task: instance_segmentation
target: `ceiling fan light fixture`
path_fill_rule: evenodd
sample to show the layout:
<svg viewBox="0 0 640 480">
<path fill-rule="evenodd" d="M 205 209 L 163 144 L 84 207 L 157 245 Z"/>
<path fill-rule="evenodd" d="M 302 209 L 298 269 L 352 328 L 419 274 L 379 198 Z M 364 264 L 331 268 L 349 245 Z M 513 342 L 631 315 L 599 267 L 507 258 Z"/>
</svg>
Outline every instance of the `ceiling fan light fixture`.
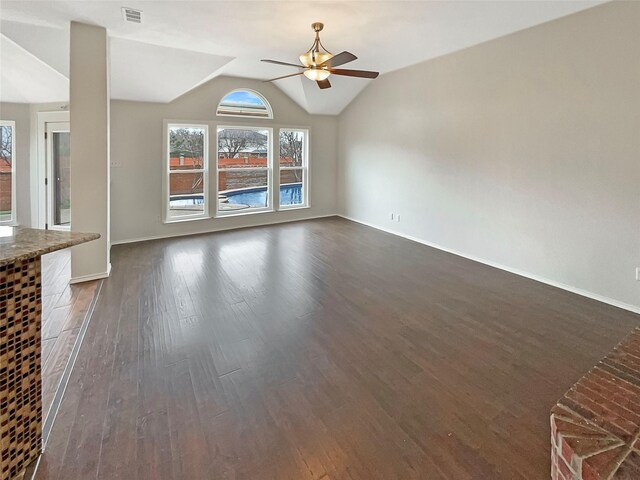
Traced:
<svg viewBox="0 0 640 480">
<path fill-rule="evenodd" d="M 309 51 L 299 56 L 299 58 L 302 64 L 307 67 L 311 67 L 319 65 L 325 62 L 334 56 L 328 52 L 314 51 Z"/>
<path fill-rule="evenodd" d="M 309 68 L 303 72 L 306 77 L 311 80 L 316 81 L 321 81 L 326 80 L 330 75 L 332 73 L 328 70 L 317 68 Z"/>
</svg>

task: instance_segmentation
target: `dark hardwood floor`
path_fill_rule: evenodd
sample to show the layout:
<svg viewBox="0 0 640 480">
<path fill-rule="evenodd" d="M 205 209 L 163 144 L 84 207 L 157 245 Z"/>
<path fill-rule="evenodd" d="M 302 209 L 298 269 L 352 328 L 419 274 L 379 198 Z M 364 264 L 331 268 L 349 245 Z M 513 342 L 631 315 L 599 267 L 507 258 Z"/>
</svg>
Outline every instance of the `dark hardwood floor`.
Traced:
<svg viewBox="0 0 640 480">
<path fill-rule="evenodd" d="M 133 244 L 112 248 L 112 278 L 106 279 L 37 474 L 39 479 L 244 479 L 274 480 L 549 479 L 549 410 L 556 400 L 640 321 L 637 315 L 344 220 L 334 218 Z"/>
<path fill-rule="evenodd" d="M 61 381 L 91 303 L 98 290 L 99 281 L 92 281 L 74 285 L 68 284 L 71 278 L 70 261 L 70 250 L 66 249 L 42 256 L 41 268 L 42 272 L 42 381 L 43 415 L 47 416 Z"/>
</svg>

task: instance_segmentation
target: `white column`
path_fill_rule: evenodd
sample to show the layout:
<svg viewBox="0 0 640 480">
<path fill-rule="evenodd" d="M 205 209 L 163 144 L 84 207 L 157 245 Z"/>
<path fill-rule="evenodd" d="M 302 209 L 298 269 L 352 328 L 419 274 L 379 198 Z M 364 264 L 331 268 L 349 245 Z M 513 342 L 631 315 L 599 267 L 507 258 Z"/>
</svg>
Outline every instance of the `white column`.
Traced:
<svg viewBox="0 0 640 480">
<path fill-rule="evenodd" d="M 108 276 L 110 268 L 110 105 L 108 36 L 105 28 L 71 21 L 70 36 L 70 115 L 71 137 L 71 226 L 73 231 L 100 233 L 101 239 L 73 247 L 71 258 L 72 283 Z"/>
</svg>

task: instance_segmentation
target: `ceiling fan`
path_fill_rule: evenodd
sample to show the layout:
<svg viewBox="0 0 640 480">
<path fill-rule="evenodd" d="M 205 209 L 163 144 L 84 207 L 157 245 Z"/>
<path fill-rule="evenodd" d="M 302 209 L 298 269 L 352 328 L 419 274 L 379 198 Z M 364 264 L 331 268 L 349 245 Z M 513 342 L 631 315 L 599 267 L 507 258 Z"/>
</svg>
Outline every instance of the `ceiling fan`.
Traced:
<svg viewBox="0 0 640 480">
<path fill-rule="evenodd" d="M 375 79 L 379 74 L 379 72 L 360 70 L 340 69 L 334 68 L 357 59 L 355 55 L 346 51 L 334 55 L 325 49 L 320 40 L 319 33 L 324 27 L 323 23 L 317 22 L 310 25 L 317 35 L 310 49 L 299 57 L 301 65 L 273 60 L 263 59 L 263 62 L 295 67 L 303 70 L 299 72 L 271 79 L 265 81 L 268 82 L 304 74 L 309 79 L 317 82 L 320 89 L 326 89 L 331 87 L 328 77 L 332 74 L 353 77 Z"/>
</svg>

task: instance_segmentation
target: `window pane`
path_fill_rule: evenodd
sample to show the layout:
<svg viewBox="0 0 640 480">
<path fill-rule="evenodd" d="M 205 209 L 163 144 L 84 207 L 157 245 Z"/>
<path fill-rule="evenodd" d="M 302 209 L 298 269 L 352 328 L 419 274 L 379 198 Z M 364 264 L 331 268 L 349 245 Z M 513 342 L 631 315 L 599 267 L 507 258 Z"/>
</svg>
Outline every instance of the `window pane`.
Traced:
<svg viewBox="0 0 640 480">
<path fill-rule="evenodd" d="M 303 157 L 305 148 L 304 143 L 305 139 L 305 135 L 303 131 L 281 130 L 280 133 L 280 166 L 284 167 L 303 166 Z"/>
<path fill-rule="evenodd" d="M 182 169 L 186 170 L 191 169 L 204 169 L 204 145 L 205 129 L 201 127 L 184 127 L 174 126 L 169 128 L 170 170 Z"/>
<path fill-rule="evenodd" d="M 176 217 L 188 215 L 201 214 L 204 212 L 204 176 L 202 172 L 198 173 L 183 173 L 170 173 L 170 189 L 169 212 L 169 217 Z"/>
<path fill-rule="evenodd" d="M 281 170 L 280 175 L 280 206 L 293 205 L 301 205 L 304 203 L 303 196 L 303 169 L 293 169 L 289 170 Z"/>
<path fill-rule="evenodd" d="M 237 129 L 222 128 L 218 130 L 218 168 L 223 169 L 261 167 L 268 167 L 269 130 Z"/>
<path fill-rule="evenodd" d="M 244 116 L 262 118 L 272 118 L 270 110 L 267 106 L 265 100 L 256 94 L 249 91 L 239 90 L 228 93 L 221 101 L 217 110 L 217 115 L 230 116 Z"/>
<path fill-rule="evenodd" d="M 264 170 L 251 170 L 247 171 L 231 170 L 222 170 L 218 172 L 219 206 L 219 211 L 244 210 L 252 208 L 263 208 L 269 206 L 268 185 L 268 172 L 265 168 Z"/>
<path fill-rule="evenodd" d="M 0 128 L 0 221 L 12 221 L 12 186 L 13 166 L 12 162 L 13 148 L 13 129 L 11 126 L 3 125 Z"/>
<path fill-rule="evenodd" d="M 70 225 L 70 132 L 53 132 L 52 141 L 52 165 L 55 178 L 53 180 L 53 195 L 54 225 Z"/>
</svg>

